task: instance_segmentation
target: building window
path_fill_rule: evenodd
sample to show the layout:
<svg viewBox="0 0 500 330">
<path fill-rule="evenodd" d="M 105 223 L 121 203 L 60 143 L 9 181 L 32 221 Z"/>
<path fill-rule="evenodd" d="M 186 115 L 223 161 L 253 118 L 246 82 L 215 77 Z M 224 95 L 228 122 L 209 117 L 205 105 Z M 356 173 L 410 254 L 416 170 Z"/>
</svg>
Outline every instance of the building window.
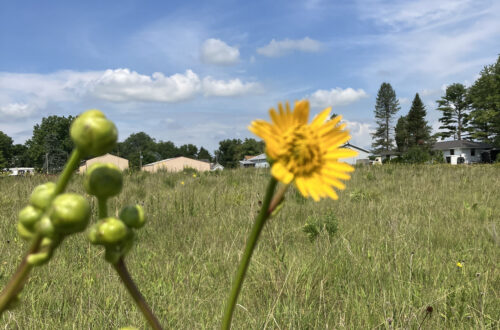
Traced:
<svg viewBox="0 0 500 330">
<path fill-rule="evenodd" d="M 473 147 L 470 152 L 471 154 L 471 156 L 475 156 L 475 150 Z"/>
<path fill-rule="evenodd" d="M 454 155 L 454 149 L 450 149 L 450 155 Z"/>
</svg>

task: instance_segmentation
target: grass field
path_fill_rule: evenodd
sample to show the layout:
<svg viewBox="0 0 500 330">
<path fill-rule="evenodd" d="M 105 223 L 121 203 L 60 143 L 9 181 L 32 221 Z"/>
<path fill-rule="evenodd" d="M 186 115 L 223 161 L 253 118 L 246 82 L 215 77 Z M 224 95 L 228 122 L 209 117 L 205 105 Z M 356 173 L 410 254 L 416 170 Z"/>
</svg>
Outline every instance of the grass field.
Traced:
<svg viewBox="0 0 500 330">
<path fill-rule="evenodd" d="M 329 329 L 408 328 L 441 329 L 500 328 L 500 166 L 410 166 L 384 165 L 358 168 L 337 201 L 324 200 L 318 203 L 303 199 L 293 188 L 288 191 L 284 208 L 265 227 L 250 267 L 233 320 L 234 329 Z M 177 329 L 211 329 L 219 327 L 225 303 L 238 262 L 269 177 L 266 170 L 236 170 L 219 173 L 202 173 L 195 178 L 190 174 L 159 174 L 135 173 L 126 176 L 124 192 L 109 203 L 112 214 L 128 203 L 143 203 L 149 223 L 139 231 L 139 241 L 126 259 L 132 276 L 165 327 Z M 35 269 L 23 292 L 21 307 L 4 314 L 0 321 L 1 329 L 114 329 L 129 325 L 146 328 L 143 317 L 128 296 L 111 267 L 103 261 L 103 249 L 89 245 L 83 234 L 65 240 L 49 264 Z M 47 178 L 42 177 L 22 178 L 0 178 L 0 287 L 4 286 L 15 269 L 27 246 L 16 234 L 17 212 L 26 205 L 31 190 Z M 69 191 L 83 192 L 80 177 L 70 183 Z M 319 230 L 316 238 L 307 235 L 303 228 L 308 222 L 310 231 Z"/>
</svg>

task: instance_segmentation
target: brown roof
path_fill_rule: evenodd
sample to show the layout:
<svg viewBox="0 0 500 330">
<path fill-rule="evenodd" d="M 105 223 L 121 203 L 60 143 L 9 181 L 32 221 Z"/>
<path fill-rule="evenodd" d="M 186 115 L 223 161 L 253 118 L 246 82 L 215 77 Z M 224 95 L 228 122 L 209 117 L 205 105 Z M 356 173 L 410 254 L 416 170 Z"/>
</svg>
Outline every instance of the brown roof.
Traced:
<svg viewBox="0 0 500 330">
<path fill-rule="evenodd" d="M 254 155 L 245 155 L 244 158 L 244 160 L 248 160 L 256 156 Z"/>
</svg>

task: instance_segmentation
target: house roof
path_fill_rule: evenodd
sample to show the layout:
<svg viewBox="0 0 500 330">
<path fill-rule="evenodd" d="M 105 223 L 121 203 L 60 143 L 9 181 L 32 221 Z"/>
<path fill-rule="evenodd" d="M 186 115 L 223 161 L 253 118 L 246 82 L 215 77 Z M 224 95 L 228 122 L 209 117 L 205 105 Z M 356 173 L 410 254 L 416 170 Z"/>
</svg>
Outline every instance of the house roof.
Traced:
<svg viewBox="0 0 500 330">
<path fill-rule="evenodd" d="M 436 142 L 433 147 L 434 150 L 443 150 L 457 148 L 469 148 L 486 149 L 490 149 L 494 146 L 484 143 L 480 142 L 476 142 L 465 140 L 451 140 L 453 141 L 448 141 Z"/>
<path fill-rule="evenodd" d="M 347 143 L 342 146 L 342 147 L 346 147 L 359 150 L 360 151 L 367 153 L 370 153 L 370 151 L 364 149 L 356 146 L 349 143 Z"/>
<path fill-rule="evenodd" d="M 180 158 L 184 158 L 195 161 L 202 162 L 206 163 L 205 162 L 200 160 L 189 158 L 190 157 L 178 156 L 180 157 L 175 157 L 161 160 L 151 163 L 143 165 L 143 167 L 148 166 L 152 166 L 152 165 L 168 161 Z"/>
<path fill-rule="evenodd" d="M 108 156 L 125 160 L 129 161 L 125 158 L 121 157 L 108 153 L 105 154 L 100 156 L 99 156 L 91 158 L 86 160 L 82 160 L 80 163 L 80 166 L 85 165 L 87 161 L 94 160 L 92 159 L 100 158 Z"/>
</svg>

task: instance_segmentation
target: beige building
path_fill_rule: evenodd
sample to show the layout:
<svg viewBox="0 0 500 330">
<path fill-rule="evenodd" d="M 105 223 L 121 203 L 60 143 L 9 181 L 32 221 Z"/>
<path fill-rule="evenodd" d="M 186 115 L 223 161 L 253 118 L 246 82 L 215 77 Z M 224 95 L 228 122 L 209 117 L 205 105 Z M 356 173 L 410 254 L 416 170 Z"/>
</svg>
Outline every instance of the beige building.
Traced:
<svg viewBox="0 0 500 330">
<path fill-rule="evenodd" d="M 196 160 L 180 156 L 182 157 L 171 158 L 159 161 L 142 166 L 142 170 L 153 173 L 158 171 L 163 170 L 170 172 L 177 172 L 181 171 L 185 168 L 192 168 L 196 170 L 201 172 L 210 170 L 210 164 L 207 162 Z"/>
<path fill-rule="evenodd" d="M 79 173 L 84 173 L 90 165 L 94 164 L 95 163 L 111 163 L 119 167 L 122 171 L 128 169 L 129 167 L 129 162 L 128 160 L 108 153 L 108 154 L 103 155 L 95 158 L 90 159 L 81 164 L 79 168 Z"/>
</svg>

